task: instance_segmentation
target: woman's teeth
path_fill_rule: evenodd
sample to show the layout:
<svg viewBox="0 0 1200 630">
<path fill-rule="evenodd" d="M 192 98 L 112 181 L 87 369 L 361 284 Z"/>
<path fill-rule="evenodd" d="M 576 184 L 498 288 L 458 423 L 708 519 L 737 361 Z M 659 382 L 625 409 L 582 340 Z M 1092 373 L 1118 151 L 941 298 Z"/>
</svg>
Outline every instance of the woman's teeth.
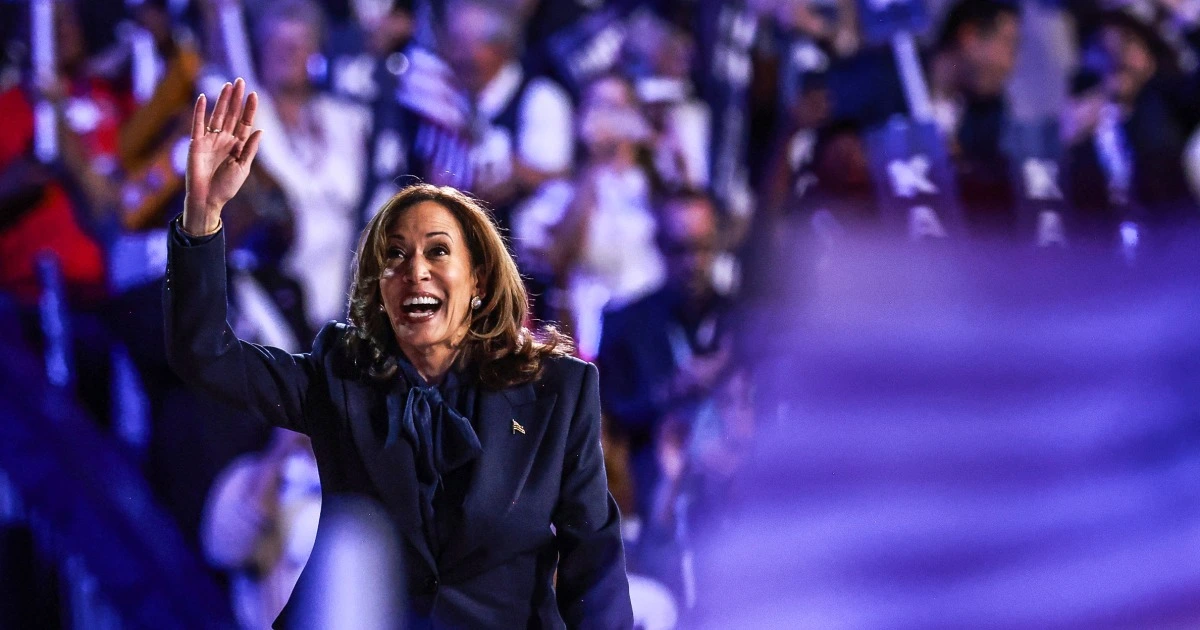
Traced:
<svg viewBox="0 0 1200 630">
<path fill-rule="evenodd" d="M 402 308 L 410 320 L 419 320 L 431 318 L 441 306 L 441 301 L 436 298 L 429 296 L 413 296 L 404 300 L 402 304 Z"/>
</svg>

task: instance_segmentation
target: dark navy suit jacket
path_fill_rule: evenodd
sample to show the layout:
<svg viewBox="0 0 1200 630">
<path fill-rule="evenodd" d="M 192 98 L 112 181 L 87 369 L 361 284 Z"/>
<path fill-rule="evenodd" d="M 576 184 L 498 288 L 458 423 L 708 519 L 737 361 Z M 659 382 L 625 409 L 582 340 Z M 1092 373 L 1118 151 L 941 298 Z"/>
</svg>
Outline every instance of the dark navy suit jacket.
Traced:
<svg viewBox="0 0 1200 630">
<path fill-rule="evenodd" d="M 226 280 L 223 234 L 205 241 L 188 239 L 172 227 L 164 298 L 168 360 L 180 377 L 275 425 L 310 435 L 325 496 L 354 493 L 378 499 L 391 517 L 404 550 L 408 606 L 438 628 L 631 628 L 632 619 L 618 511 L 607 489 L 601 446 L 598 376 L 595 366 L 572 358 L 550 359 L 536 382 L 497 391 L 482 389 L 473 420 L 483 449 L 465 498 L 461 531 L 435 559 L 422 533 L 413 449 L 404 439 L 385 447 L 387 425 L 386 390 L 355 376 L 337 349 L 347 327 L 331 322 L 319 332 L 311 353 L 297 354 L 240 341 L 226 322 Z M 513 420 L 524 428 L 524 434 L 513 431 Z"/>
</svg>

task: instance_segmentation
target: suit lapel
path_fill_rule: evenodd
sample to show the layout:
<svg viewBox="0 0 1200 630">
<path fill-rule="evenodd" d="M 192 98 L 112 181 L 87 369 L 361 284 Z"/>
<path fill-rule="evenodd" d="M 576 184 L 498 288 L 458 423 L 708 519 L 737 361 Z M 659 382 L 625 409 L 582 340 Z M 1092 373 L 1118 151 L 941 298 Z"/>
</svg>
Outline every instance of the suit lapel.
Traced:
<svg viewBox="0 0 1200 630">
<path fill-rule="evenodd" d="M 531 470 L 536 453 L 545 433 L 556 394 L 537 396 L 532 385 L 527 384 L 500 391 L 482 391 L 478 408 L 478 417 L 474 423 L 482 448 L 471 485 L 464 500 L 465 520 L 462 533 L 446 548 L 444 565 L 448 567 L 469 556 L 485 542 L 492 539 L 487 530 L 507 517 L 517 503 Z"/>
<path fill-rule="evenodd" d="M 347 407 L 352 433 L 366 470 L 385 505 L 389 510 L 398 529 L 432 568 L 437 567 L 422 530 L 414 454 L 408 440 L 402 438 L 385 447 L 389 421 L 386 402 L 388 393 L 365 383 L 346 381 Z"/>
</svg>

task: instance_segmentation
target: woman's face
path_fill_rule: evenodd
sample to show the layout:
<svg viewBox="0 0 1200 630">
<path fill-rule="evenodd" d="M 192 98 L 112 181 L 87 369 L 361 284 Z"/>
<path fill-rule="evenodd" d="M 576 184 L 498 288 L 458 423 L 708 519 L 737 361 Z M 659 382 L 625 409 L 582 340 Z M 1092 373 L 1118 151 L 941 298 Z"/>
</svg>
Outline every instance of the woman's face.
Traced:
<svg viewBox="0 0 1200 630">
<path fill-rule="evenodd" d="M 437 202 L 423 201 L 404 211 L 397 217 L 387 233 L 385 265 L 379 281 L 384 307 L 401 349 L 410 358 L 442 348 L 457 348 L 468 332 L 471 311 L 470 302 L 474 296 L 483 297 L 461 226 L 451 211 Z"/>
<path fill-rule="evenodd" d="M 283 90 L 303 88 L 309 84 L 308 65 L 309 59 L 319 52 L 320 34 L 310 25 L 301 21 L 285 20 L 277 23 L 264 43 L 260 59 L 263 82 L 273 90 Z"/>
</svg>

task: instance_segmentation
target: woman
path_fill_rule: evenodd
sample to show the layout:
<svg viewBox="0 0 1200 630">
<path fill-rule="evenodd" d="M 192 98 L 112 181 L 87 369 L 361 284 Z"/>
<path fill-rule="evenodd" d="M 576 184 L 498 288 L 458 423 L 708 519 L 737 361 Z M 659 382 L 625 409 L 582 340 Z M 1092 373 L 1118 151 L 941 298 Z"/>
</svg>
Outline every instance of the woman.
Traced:
<svg viewBox="0 0 1200 630">
<path fill-rule="evenodd" d="M 542 342 L 521 326 L 527 301 L 515 264 L 482 207 L 456 190 L 421 185 L 400 192 L 372 219 L 363 236 L 351 298 L 349 325 L 329 323 L 319 332 L 312 353 L 297 355 L 238 341 L 227 324 L 221 209 L 239 189 L 258 149 L 262 131 L 251 132 L 258 98 L 240 81 L 224 87 L 207 125 L 203 95 L 194 109 L 184 214 L 172 227 L 165 295 L 169 361 L 181 377 L 275 424 L 311 436 L 324 494 L 361 493 L 380 500 L 395 525 L 405 556 L 409 627 L 630 627 L 632 623 L 617 509 L 607 490 L 599 438 L 599 399 L 595 367 L 567 357 L 567 342 L 550 329 Z"/>
</svg>

